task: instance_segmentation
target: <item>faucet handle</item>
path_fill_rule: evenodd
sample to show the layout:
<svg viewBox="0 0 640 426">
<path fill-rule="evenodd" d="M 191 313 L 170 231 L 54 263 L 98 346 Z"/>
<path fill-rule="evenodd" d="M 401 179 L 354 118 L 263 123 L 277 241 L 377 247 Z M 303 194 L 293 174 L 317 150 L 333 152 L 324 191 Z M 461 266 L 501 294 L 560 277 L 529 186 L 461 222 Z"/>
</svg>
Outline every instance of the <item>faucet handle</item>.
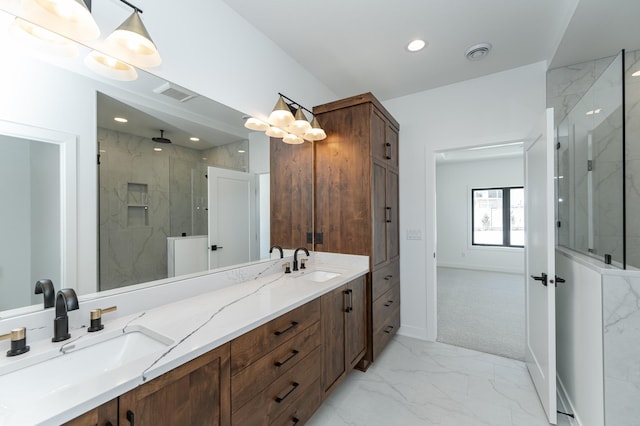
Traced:
<svg viewBox="0 0 640 426">
<path fill-rule="evenodd" d="M 98 308 L 90 311 L 90 321 L 91 323 L 89 329 L 88 327 L 88 332 L 94 332 L 102 330 L 105 326 L 101 323 L 102 315 L 104 314 L 116 311 L 118 306 L 113 306 L 104 309 Z"/>
<path fill-rule="evenodd" d="M 304 258 L 300 260 L 300 269 L 306 269 L 305 261 L 306 263 L 308 260 L 307 258 Z"/>
<path fill-rule="evenodd" d="M 28 352 L 30 349 L 30 347 L 26 345 L 26 327 L 21 327 L 11 331 L 9 334 L 0 335 L 0 340 L 11 338 L 11 348 L 7 351 L 6 356 L 10 357 L 22 354 Z"/>
<path fill-rule="evenodd" d="M 285 272 L 284 273 L 286 274 L 291 273 L 290 264 L 291 263 L 287 262 L 283 264 L 282 267 L 285 268 Z"/>
</svg>

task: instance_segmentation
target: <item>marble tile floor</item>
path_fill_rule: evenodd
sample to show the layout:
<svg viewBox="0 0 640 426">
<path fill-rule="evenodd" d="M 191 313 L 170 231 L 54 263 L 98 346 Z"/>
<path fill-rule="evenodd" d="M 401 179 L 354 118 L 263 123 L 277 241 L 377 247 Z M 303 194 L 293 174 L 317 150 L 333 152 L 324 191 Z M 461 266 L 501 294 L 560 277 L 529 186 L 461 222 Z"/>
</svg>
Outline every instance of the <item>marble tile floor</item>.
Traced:
<svg viewBox="0 0 640 426">
<path fill-rule="evenodd" d="M 404 425 L 474 426 L 479 425 L 502 426 L 544 426 L 548 423 L 524 363 L 519 361 L 436 342 L 428 342 L 397 335 L 367 372 L 353 371 L 333 392 L 306 425 L 313 426 L 387 426 Z M 572 425 L 566 416 L 558 415 L 558 425 L 566 426 Z"/>
</svg>

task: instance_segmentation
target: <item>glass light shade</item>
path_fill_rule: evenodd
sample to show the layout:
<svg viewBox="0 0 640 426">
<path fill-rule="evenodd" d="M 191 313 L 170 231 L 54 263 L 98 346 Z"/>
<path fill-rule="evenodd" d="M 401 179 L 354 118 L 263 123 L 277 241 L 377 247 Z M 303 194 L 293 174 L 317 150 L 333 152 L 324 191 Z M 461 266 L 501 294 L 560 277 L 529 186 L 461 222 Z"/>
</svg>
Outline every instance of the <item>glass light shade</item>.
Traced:
<svg viewBox="0 0 640 426">
<path fill-rule="evenodd" d="M 80 41 L 89 41 L 96 40 L 100 35 L 100 30 L 83 0 L 23 0 L 23 9 L 27 20 L 69 38 Z"/>
<path fill-rule="evenodd" d="M 104 46 L 105 50 L 111 55 L 123 61 L 142 68 L 154 67 L 160 65 L 161 59 L 157 49 L 143 23 L 138 12 L 135 11 L 130 17 L 105 39 Z"/>
<path fill-rule="evenodd" d="M 123 81 L 131 81 L 137 79 L 137 73 L 134 67 L 100 52 L 94 50 L 86 56 L 84 62 L 87 67 L 94 72 L 104 77 L 111 79 Z"/>
<path fill-rule="evenodd" d="M 261 120 L 257 119 L 253 117 L 249 117 L 245 122 L 244 127 L 251 130 L 258 131 L 265 131 L 269 129 L 270 128 L 269 124 Z"/>
<path fill-rule="evenodd" d="M 317 141 L 325 139 L 327 136 L 324 130 L 320 126 L 318 121 L 314 116 L 311 123 L 311 129 L 306 132 L 303 136 L 305 140 L 306 139 L 312 141 Z"/>
<path fill-rule="evenodd" d="M 302 108 L 299 108 L 296 112 L 295 116 L 295 120 L 289 125 L 287 129 L 288 131 L 297 135 L 302 135 L 312 128 L 303 112 Z"/>
<path fill-rule="evenodd" d="M 274 126 L 279 127 L 285 129 L 294 121 L 294 117 L 290 110 L 288 106 L 284 101 L 281 95 L 269 117 L 269 122 Z"/>
<path fill-rule="evenodd" d="M 272 127 L 266 130 L 265 134 L 271 137 L 280 138 L 286 137 L 285 136 L 289 133 L 277 127 Z"/>
<path fill-rule="evenodd" d="M 304 143 L 304 139 L 301 137 L 291 133 L 290 133 L 283 137 L 283 142 L 287 143 L 288 144 L 300 144 Z"/>
<path fill-rule="evenodd" d="M 77 57 L 79 54 L 76 44 L 70 40 L 32 23 L 26 21 L 20 18 L 15 18 L 10 27 L 10 31 L 22 46 L 39 54 L 49 55 L 59 57 Z"/>
</svg>

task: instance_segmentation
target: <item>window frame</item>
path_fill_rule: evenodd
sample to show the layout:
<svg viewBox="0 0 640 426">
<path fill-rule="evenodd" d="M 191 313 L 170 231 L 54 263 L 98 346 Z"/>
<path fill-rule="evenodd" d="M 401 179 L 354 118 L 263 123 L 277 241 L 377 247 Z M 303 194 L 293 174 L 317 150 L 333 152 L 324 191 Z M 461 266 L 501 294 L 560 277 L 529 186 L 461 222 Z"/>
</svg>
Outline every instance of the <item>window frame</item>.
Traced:
<svg viewBox="0 0 640 426">
<path fill-rule="evenodd" d="M 510 220 L 511 216 L 510 212 L 511 206 L 511 190 L 516 189 L 522 189 L 524 192 L 524 186 L 499 186 L 497 187 L 471 188 L 470 194 L 471 196 L 471 215 L 470 219 L 471 223 L 471 247 L 511 248 L 524 248 L 524 245 L 514 245 L 510 244 L 511 228 Z M 494 190 L 502 190 L 502 244 L 475 243 L 475 225 L 474 221 L 475 217 L 475 200 L 474 196 L 476 191 L 490 191 Z"/>
</svg>

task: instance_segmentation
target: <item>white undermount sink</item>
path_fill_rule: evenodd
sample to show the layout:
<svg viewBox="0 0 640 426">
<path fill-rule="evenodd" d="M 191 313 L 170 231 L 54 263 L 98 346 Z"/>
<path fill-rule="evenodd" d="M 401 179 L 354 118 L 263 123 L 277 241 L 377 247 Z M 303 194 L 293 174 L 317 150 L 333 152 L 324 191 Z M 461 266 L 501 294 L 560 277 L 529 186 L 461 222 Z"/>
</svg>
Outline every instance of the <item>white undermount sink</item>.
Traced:
<svg viewBox="0 0 640 426">
<path fill-rule="evenodd" d="M 299 276 L 298 279 L 303 279 L 316 282 L 324 282 L 341 275 L 340 273 L 328 271 L 320 270 L 315 270 L 308 273 L 305 273 Z"/>
<path fill-rule="evenodd" d="M 91 338 L 103 336 L 87 336 L 86 340 L 81 338 L 61 346 L 62 350 L 56 350 L 52 357 L 39 363 L 33 364 L 4 375 L 0 377 L 0 401 L 6 402 L 13 399 L 15 394 L 23 394 L 22 390 L 26 385 L 30 389 L 28 393 L 32 398 L 37 399 L 80 383 L 98 379 L 102 375 L 113 371 L 155 353 L 160 356 L 174 341 L 145 327 L 129 327 L 129 331 L 105 334 L 104 338 L 95 340 Z"/>
</svg>

